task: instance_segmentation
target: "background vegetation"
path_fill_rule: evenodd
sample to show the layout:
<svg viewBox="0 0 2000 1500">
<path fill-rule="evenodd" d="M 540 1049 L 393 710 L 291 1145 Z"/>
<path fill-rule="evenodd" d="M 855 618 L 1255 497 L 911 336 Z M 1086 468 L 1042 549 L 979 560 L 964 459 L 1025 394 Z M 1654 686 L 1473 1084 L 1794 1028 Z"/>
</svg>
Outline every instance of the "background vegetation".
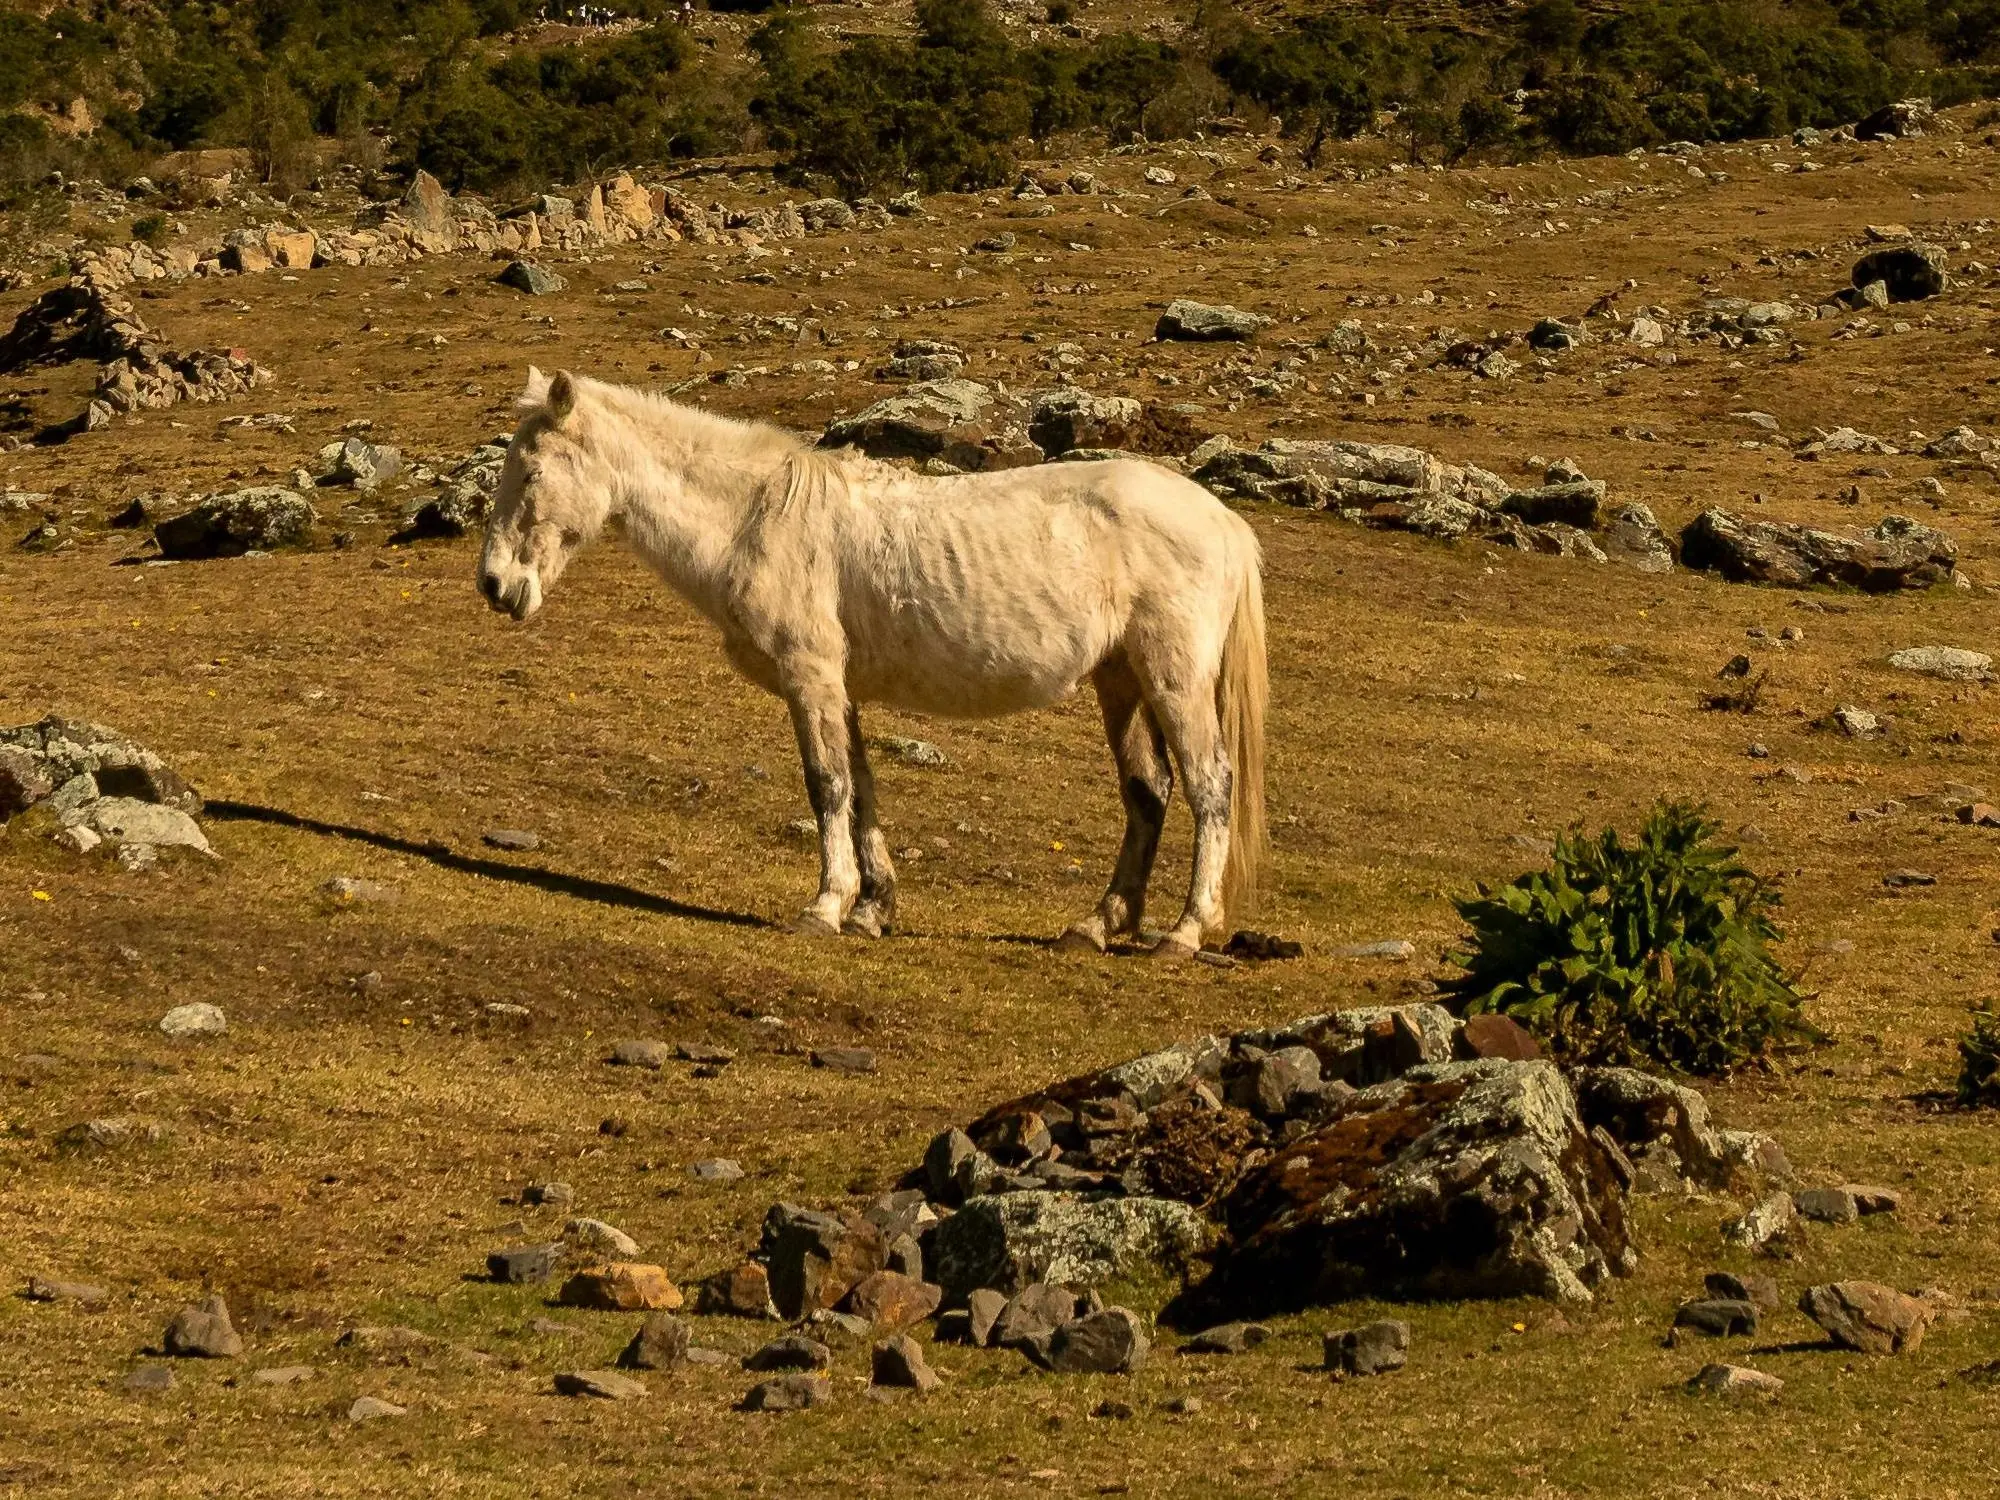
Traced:
<svg viewBox="0 0 2000 1500">
<path fill-rule="evenodd" d="M 913 35 L 829 39 L 799 13 L 758 0 L 726 0 L 730 9 L 771 10 L 743 60 L 700 47 L 675 24 L 586 34 L 538 32 L 528 0 L 264 0 L 224 6 L 174 0 L 144 8 L 103 1 L 0 16 L 0 186 L 17 191 L 58 167 L 109 174 L 162 151 L 201 146 L 245 147 L 267 182 L 295 188 L 329 158 L 432 170 L 454 187 L 523 190 L 621 165 L 774 147 L 792 172 L 853 192 L 990 187 L 1008 179 L 1020 149 L 1086 130 L 1117 139 L 1190 135 L 1218 114 L 1274 117 L 1312 166 L 1328 142 L 1379 130 L 1417 160 L 1456 160 L 1471 152 L 1604 154 L 1673 139 L 1727 139 L 1839 124 L 1908 92 L 1956 101 L 2000 88 L 2000 0 L 1857 0 L 1767 5 L 1734 0 L 1634 0 L 1610 16 L 1587 16 L 1574 0 L 1539 0 L 1490 32 L 1392 27 L 1357 14 L 1327 11 L 1262 28 L 1207 0 L 1176 44 L 1129 32 L 1016 43 L 979 0 L 919 0 Z M 51 127 L 47 116 L 82 97 L 102 126 L 82 139 Z M 628 0 L 618 9 L 638 20 L 667 18 L 669 0 Z M 1075 0 L 1054 0 L 1049 20 L 1088 19 Z"/>
</svg>

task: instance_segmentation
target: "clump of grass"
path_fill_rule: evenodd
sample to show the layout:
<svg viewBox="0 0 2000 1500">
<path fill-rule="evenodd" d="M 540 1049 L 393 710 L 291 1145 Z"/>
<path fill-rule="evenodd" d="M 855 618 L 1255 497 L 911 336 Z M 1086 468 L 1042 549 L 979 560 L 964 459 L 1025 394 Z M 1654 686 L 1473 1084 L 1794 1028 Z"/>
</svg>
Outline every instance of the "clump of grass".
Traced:
<svg viewBox="0 0 2000 1500">
<path fill-rule="evenodd" d="M 1629 846 L 1613 828 L 1591 837 L 1575 829 L 1559 838 L 1549 866 L 1456 904 L 1472 930 L 1468 950 L 1454 959 L 1467 973 L 1447 986 L 1468 1011 L 1500 1011 L 1531 1029 L 1564 1061 L 1587 1063 L 1657 1063 L 1690 1073 L 1715 1074 L 1754 1061 L 1776 1041 L 1815 1033 L 1802 1016 L 1803 998 L 1769 949 L 1780 934 L 1770 915 L 1780 904 L 1779 892 L 1737 860 L 1735 850 L 1714 841 L 1720 827 L 1692 804 L 1662 801 L 1652 811 Z"/>
<path fill-rule="evenodd" d="M 1962 1063 L 1958 1083 L 1958 1102 L 1967 1107 L 2000 1107 L 2000 1016 L 1989 1002 L 1972 1008 L 1972 1030 L 1960 1038 L 1959 1047 Z"/>
<path fill-rule="evenodd" d="M 171 221 L 167 215 L 155 212 L 142 215 L 134 219 L 132 225 L 133 237 L 155 248 L 162 246 L 168 238 L 171 228 Z"/>
</svg>

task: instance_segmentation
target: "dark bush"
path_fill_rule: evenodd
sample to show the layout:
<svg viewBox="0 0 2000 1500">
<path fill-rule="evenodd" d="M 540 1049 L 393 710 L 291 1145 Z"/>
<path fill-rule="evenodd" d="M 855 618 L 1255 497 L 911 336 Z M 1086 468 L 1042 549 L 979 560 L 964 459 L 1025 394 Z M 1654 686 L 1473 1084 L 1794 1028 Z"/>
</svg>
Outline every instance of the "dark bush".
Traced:
<svg viewBox="0 0 2000 1500">
<path fill-rule="evenodd" d="M 1575 830 L 1559 838 L 1549 867 L 1457 904 L 1472 931 L 1469 950 L 1454 960 L 1468 972 L 1447 987 L 1466 1010 L 1503 1012 L 1533 1030 L 1565 1061 L 1596 1063 L 1654 1062 L 1693 1073 L 1717 1073 L 1760 1057 L 1772 1042 L 1813 1033 L 1801 1015 L 1802 999 L 1768 948 L 1779 935 L 1771 919 L 1779 895 L 1714 840 L 1718 827 L 1687 803 L 1657 805 L 1629 847 L 1613 829 L 1591 838 Z"/>
<path fill-rule="evenodd" d="M 1966 1107 L 2000 1107 L 2000 1017 L 1989 1004 L 1974 1008 L 1972 1015 L 1972 1030 L 1959 1040 L 1962 1063 L 1958 1084 L 1958 1101 Z"/>
</svg>

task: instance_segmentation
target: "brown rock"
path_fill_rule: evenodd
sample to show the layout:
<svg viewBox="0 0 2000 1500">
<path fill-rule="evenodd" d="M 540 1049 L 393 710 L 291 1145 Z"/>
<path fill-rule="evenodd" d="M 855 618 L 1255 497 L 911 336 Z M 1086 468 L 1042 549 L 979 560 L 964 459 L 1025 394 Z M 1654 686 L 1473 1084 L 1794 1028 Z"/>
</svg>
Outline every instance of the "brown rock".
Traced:
<svg viewBox="0 0 2000 1500">
<path fill-rule="evenodd" d="M 564 1282 L 558 1297 L 563 1305 L 614 1311 L 673 1311 L 683 1306 L 683 1295 L 660 1266 L 630 1262 L 616 1262 L 579 1271 Z"/>
<path fill-rule="evenodd" d="M 1049 1336 L 1045 1352 L 1040 1352 L 1036 1361 L 1055 1373 L 1128 1373 L 1143 1364 L 1151 1344 L 1138 1315 L 1123 1307 L 1112 1307 L 1066 1324 Z"/>
<path fill-rule="evenodd" d="M 833 1352 L 826 1344 L 797 1333 L 782 1336 L 767 1343 L 743 1360 L 743 1368 L 755 1372 L 790 1370 L 824 1370 L 830 1366 Z"/>
<path fill-rule="evenodd" d="M 1700 1392 L 1732 1397 L 1776 1394 L 1783 1390 L 1783 1379 L 1752 1369 L 1713 1362 L 1704 1367 L 1688 1382 L 1691 1388 Z"/>
<path fill-rule="evenodd" d="M 921 1346 L 913 1338 L 899 1334 L 874 1346 L 871 1356 L 871 1383 L 877 1386 L 896 1388 L 912 1388 L 922 1392 L 934 1391 L 941 1383 L 940 1377 L 929 1366 Z"/>
<path fill-rule="evenodd" d="M 1459 1049 L 1471 1058 L 1497 1058 L 1515 1061 L 1533 1061 L 1543 1054 L 1535 1037 L 1511 1017 L 1496 1013 L 1482 1013 L 1467 1017 L 1458 1037 Z"/>
<path fill-rule="evenodd" d="M 824 1214 L 800 1215 L 778 1232 L 772 1248 L 769 1269 L 772 1299 L 782 1317 L 792 1321 L 837 1305 L 857 1284 L 885 1266 L 888 1246 L 879 1226 L 857 1216 L 836 1219 Z"/>
<path fill-rule="evenodd" d="M 690 1343 L 690 1330 L 686 1324 L 671 1314 L 662 1312 L 649 1315 L 619 1357 L 619 1366 L 630 1369 L 669 1370 L 684 1362 Z"/>
<path fill-rule="evenodd" d="M 310 231 L 292 231 L 274 230 L 266 234 L 265 243 L 266 252 L 273 266 L 283 269 L 308 269 L 312 265 L 316 248 L 315 236 Z"/>
<path fill-rule="evenodd" d="M 868 1275 L 852 1289 L 845 1300 L 846 1310 L 865 1318 L 879 1329 L 900 1330 L 914 1325 L 933 1315 L 937 1310 L 943 1295 L 941 1287 L 886 1268 Z"/>
<path fill-rule="evenodd" d="M 741 1404 L 741 1410 L 781 1412 L 806 1409 L 824 1404 L 832 1399 L 832 1384 L 825 1376 L 806 1373 L 792 1373 L 761 1383 L 748 1393 Z"/>
<path fill-rule="evenodd" d="M 1025 1348 L 1044 1339 L 1076 1317 L 1075 1297 L 1065 1289 L 1035 1282 L 1009 1300 L 995 1322 L 988 1343 L 1003 1348 Z"/>
<path fill-rule="evenodd" d="M 94 1307 L 108 1303 L 110 1296 L 108 1289 L 90 1284 L 37 1277 L 30 1277 L 24 1293 L 29 1301 L 51 1302 L 68 1301 Z"/>
<path fill-rule="evenodd" d="M 633 1378 L 608 1369 L 558 1373 L 554 1378 L 554 1387 L 559 1394 L 610 1400 L 624 1400 L 642 1397 L 647 1393 L 644 1384 Z"/>
<path fill-rule="evenodd" d="M 747 1261 L 703 1282 L 698 1293 L 696 1312 L 706 1315 L 724 1315 L 776 1319 L 779 1315 L 772 1301 L 769 1274 L 759 1262 Z"/>
<path fill-rule="evenodd" d="M 1901 1195 L 1896 1190 L 1883 1186 L 1867 1184 L 1847 1184 L 1844 1190 L 1853 1197 L 1860 1216 L 1894 1213 L 1900 1209 Z"/>
<path fill-rule="evenodd" d="M 1834 1343 L 1863 1353 L 1882 1354 L 1912 1351 L 1920 1347 L 1933 1313 L 1922 1301 L 1887 1286 L 1863 1281 L 1847 1281 L 1809 1287 L 1800 1299 L 1799 1310 L 1825 1330 Z"/>
<path fill-rule="evenodd" d="M 2000 807 L 1984 802 L 1974 802 L 1962 806 L 1958 811 L 1958 817 L 1961 822 L 1976 826 L 2000 828 Z"/>
<path fill-rule="evenodd" d="M 876 1056 L 870 1049 L 854 1047 L 830 1047 L 814 1050 L 810 1056 L 811 1066 L 837 1072 L 853 1074 L 874 1073 L 877 1068 Z"/>
<path fill-rule="evenodd" d="M 1001 1292 L 987 1287 L 971 1291 L 968 1298 L 968 1341 L 976 1346 L 985 1347 L 992 1342 L 995 1327 L 1008 1305 L 1009 1299 Z"/>
</svg>

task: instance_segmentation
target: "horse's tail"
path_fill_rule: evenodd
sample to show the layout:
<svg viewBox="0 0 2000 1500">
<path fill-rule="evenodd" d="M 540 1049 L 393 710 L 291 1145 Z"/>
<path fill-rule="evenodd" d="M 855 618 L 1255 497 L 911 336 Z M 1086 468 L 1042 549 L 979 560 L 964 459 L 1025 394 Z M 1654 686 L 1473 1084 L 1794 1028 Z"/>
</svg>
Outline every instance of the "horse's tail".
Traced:
<svg viewBox="0 0 2000 1500">
<path fill-rule="evenodd" d="M 1222 898 L 1226 918 L 1232 920 L 1251 909 L 1268 848 L 1264 784 L 1268 680 L 1260 553 L 1253 535 L 1244 527 L 1246 563 L 1224 649 L 1217 685 L 1217 707 L 1231 773 L 1230 840 L 1224 871 Z"/>
</svg>

